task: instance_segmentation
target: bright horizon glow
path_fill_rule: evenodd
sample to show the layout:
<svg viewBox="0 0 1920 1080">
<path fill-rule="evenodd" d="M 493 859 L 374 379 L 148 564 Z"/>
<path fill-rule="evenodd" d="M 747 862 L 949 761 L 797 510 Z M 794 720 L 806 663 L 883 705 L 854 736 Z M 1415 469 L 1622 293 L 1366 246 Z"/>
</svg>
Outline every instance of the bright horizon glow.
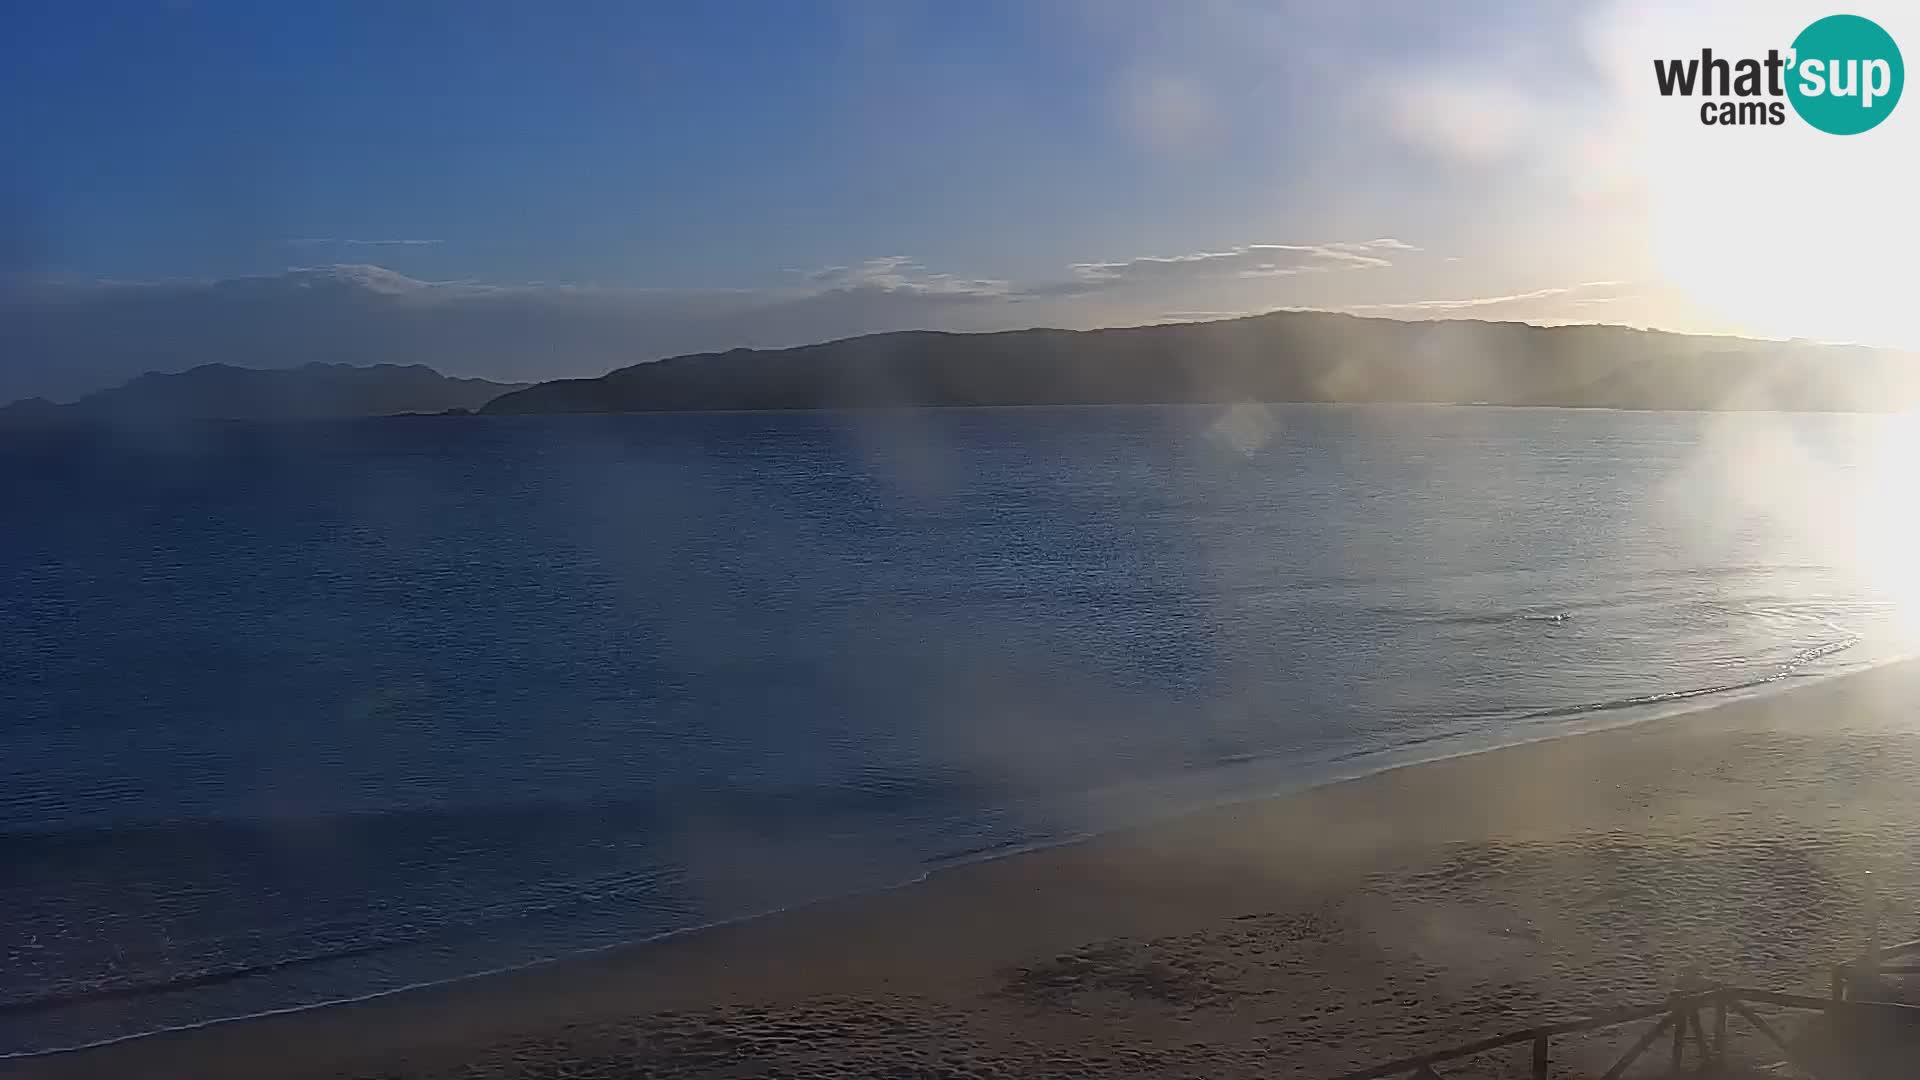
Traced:
<svg viewBox="0 0 1920 1080">
<path fill-rule="evenodd" d="M 1861 136 L 1831 137 L 1801 124 L 1711 133 L 1696 123 L 1683 103 L 1649 94 L 1646 64 L 1632 64 L 1634 55 L 1684 56 L 1705 44 L 1736 58 L 1785 47 L 1778 27 L 1802 27 L 1830 10 L 1807 2 L 1745 5 L 1738 14 L 1662 5 L 1618 5 L 1597 33 L 1597 49 L 1620 66 L 1609 74 L 1619 100 L 1630 105 L 1621 116 L 1633 171 L 1645 196 L 1643 230 L 1648 238 L 1653 272 L 1709 319 L 1723 320 L 1734 331 L 1753 336 L 1877 344 L 1906 349 L 1920 348 L 1920 320 L 1910 296 L 1907 254 L 1920 239 L 1920 221 L 1902 208 L 1916 164 L 1913 133 L 1920 130 L 1908 110 L 1897 110 L 1880 128 Z M 1920 22 L 1910 8 L 1874 9 L 1868 13 L 1899 41 L 1920 43 Z"/>
</svg>

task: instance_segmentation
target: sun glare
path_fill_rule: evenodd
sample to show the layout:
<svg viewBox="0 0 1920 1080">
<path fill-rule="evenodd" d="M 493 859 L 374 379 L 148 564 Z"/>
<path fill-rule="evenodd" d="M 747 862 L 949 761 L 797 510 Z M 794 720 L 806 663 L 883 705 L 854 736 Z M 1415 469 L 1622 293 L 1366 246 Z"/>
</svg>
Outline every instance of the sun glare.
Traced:
<svg viewBox="0 0 1920 1080">
<path fill-rule="evenodd" d="M 1873 453 L 1852 493 L 1854 510 L 1853 561 L 1873 591 L 1890 603 L 1904 638 L 1920 648 L 1920 563 L 1914 556 L 1920 549 L 1920 503 L 1913 498 L 1915 476 L 1920 473 L 1920 412 L 1911 411 L 1881 419 L 1876 433 Z"/>
<path fill-rule="evenodd" d="M 1620 125 L 1618 164 L 1643 200 L 1645 258 L 1660 288 L 1670 290 L 1705 323 L 1745 334 L 1920 348 L 1920 323 L 1909 300 L 1905 259 L 1920 236 L 1920 219 L 1904 211 L 1915 160 L 1913 112 L 1896 113 L 1870 137 L 1834 137 L 1797 122 L 1775 127 L 1703 128 L 1693 103 L 1656 94 L 1647 57 L 1696 53 L 1706 44 L 1727 55 L 1762 55 L 1813 17 L 1802 4 L 1753 4 L 1737 19 L 1720 10 L 1710 18 L 1677 5 L 1620 4 L 1595 33 L 1617 70 L 1611 72 Z M 1897 38 L 1920 35 L 1920 20 L 1894 18 L 1887 27 Z"/>
</svg>

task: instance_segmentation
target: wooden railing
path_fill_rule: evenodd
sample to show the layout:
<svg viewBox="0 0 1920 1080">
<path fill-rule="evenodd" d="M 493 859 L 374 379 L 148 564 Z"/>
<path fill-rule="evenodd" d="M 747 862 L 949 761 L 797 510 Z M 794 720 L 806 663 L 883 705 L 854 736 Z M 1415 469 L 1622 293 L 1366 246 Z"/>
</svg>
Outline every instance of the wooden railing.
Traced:
<svg viewBox="0 0 1920 1080">
<path fill-rule="evenodd" d="M 1859 958 L 1832 966 L 1832 996 L 1834 1000 L 1857 999 L 1862 989 L 1876 986 L 1881 978 L 1920 975 L 1920 939 L 1888 946 L 1871 948 Z"/>
<path fill-rule="evenodd" d="M 1373 1080 L 1403 1076 L 1413 1080 L 1439 1080 L 1436 1066 L 1505 1047 L 1532 1044 L 1532 1077 L 1545 1080 L 1548 1076 L 1551 1040 L 1556 1036 L 1590 1032 L 1660 1017 L 1602 1076 L 1602 1080 L 1618 1080 L 1663 1034 L 1671 1036 L 1671 1073 L 1678 1076 L 1684 1067 L 1689 1035 L 1697 1046 L 1696 1063 L 1699 1074 L 1712 1075 L 1726 1067 L 1728 1017 L 1735 1013 L 1776 1047 L 1789 1063 L 1817 1076 L 1821 1072 L 1749 1006 L 1762 1004 L 1884 1021 L 1920 1030 L 1920 1006 L 1816 997 L 1737 987 L 1717 988 L 1673 995 L 1661 1003 L 1617 1009 L 1582 1018 L 1524 1029 L 1439 1051 L 1416 1055 L 1346 1074 L 1337 1080 Z M 1710 1037 L 1700 1017 L 1703 1012 L 1711 1012 L 1713 1030 Z M 1914 943 L 1913 951 L 1920 954 L 1920 943 Z"/>
</svg>

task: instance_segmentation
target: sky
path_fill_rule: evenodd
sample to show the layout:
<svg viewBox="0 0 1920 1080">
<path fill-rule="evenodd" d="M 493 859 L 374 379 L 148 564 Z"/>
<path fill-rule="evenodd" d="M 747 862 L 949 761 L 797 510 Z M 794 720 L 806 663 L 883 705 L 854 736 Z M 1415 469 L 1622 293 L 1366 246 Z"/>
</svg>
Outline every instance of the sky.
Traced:
<svg viewBox="0 0 1920 1080">
<path fill-rule="evenodd" d="M 1654 89 L 1653 58 L 1764 54 L 1833 9 L 1815 4 L 1301 2 L 1098 0 L 633 3 L 75 2 L 8 5 L 0 25 L 0 400 L 35 392 L 65 399 L 134 373 L 210 360 L 268 365 L 338 347 L 341 361 L 418 357 L 458 373 L 523 378 L 581 375 L 681 351 L 791 344 L 882 329 L 1115 325 L 1314 307 L 1393 317 L 1595 321 L 1920 348 L 1904 267 L 1920 235 L 1910 196 L 1920 105 L 1898 109 L 1875 131 L 1841 139 L 1798 124 L 1716 130 Z M 1920 13 L 1905 3 L 1854 3 L 1900 41 L 1920 42 Z"/>
</svg>

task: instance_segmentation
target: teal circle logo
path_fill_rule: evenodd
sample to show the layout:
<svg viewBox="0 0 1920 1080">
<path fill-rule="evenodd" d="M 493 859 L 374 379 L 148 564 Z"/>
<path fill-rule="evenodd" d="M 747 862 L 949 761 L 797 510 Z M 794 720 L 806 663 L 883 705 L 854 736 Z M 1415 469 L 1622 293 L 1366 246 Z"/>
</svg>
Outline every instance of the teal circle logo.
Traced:
<svg viewBox="0 0 1920 1080">
<path fill-rule="evenodd" d="M 1795 111 L 1810 125 L 1829 134 L 1846 135 L 1862 133 L 1880 124 L 1899 102 L 1904 83 L 1904 66 L 1899 49 L 1889 34 L 1874 22 L 1861 16 L 1844 14 L 1825 17 L 1809 25 L 1793 42 L 1794 57 L 1786 91 Z"/>
</svg>

